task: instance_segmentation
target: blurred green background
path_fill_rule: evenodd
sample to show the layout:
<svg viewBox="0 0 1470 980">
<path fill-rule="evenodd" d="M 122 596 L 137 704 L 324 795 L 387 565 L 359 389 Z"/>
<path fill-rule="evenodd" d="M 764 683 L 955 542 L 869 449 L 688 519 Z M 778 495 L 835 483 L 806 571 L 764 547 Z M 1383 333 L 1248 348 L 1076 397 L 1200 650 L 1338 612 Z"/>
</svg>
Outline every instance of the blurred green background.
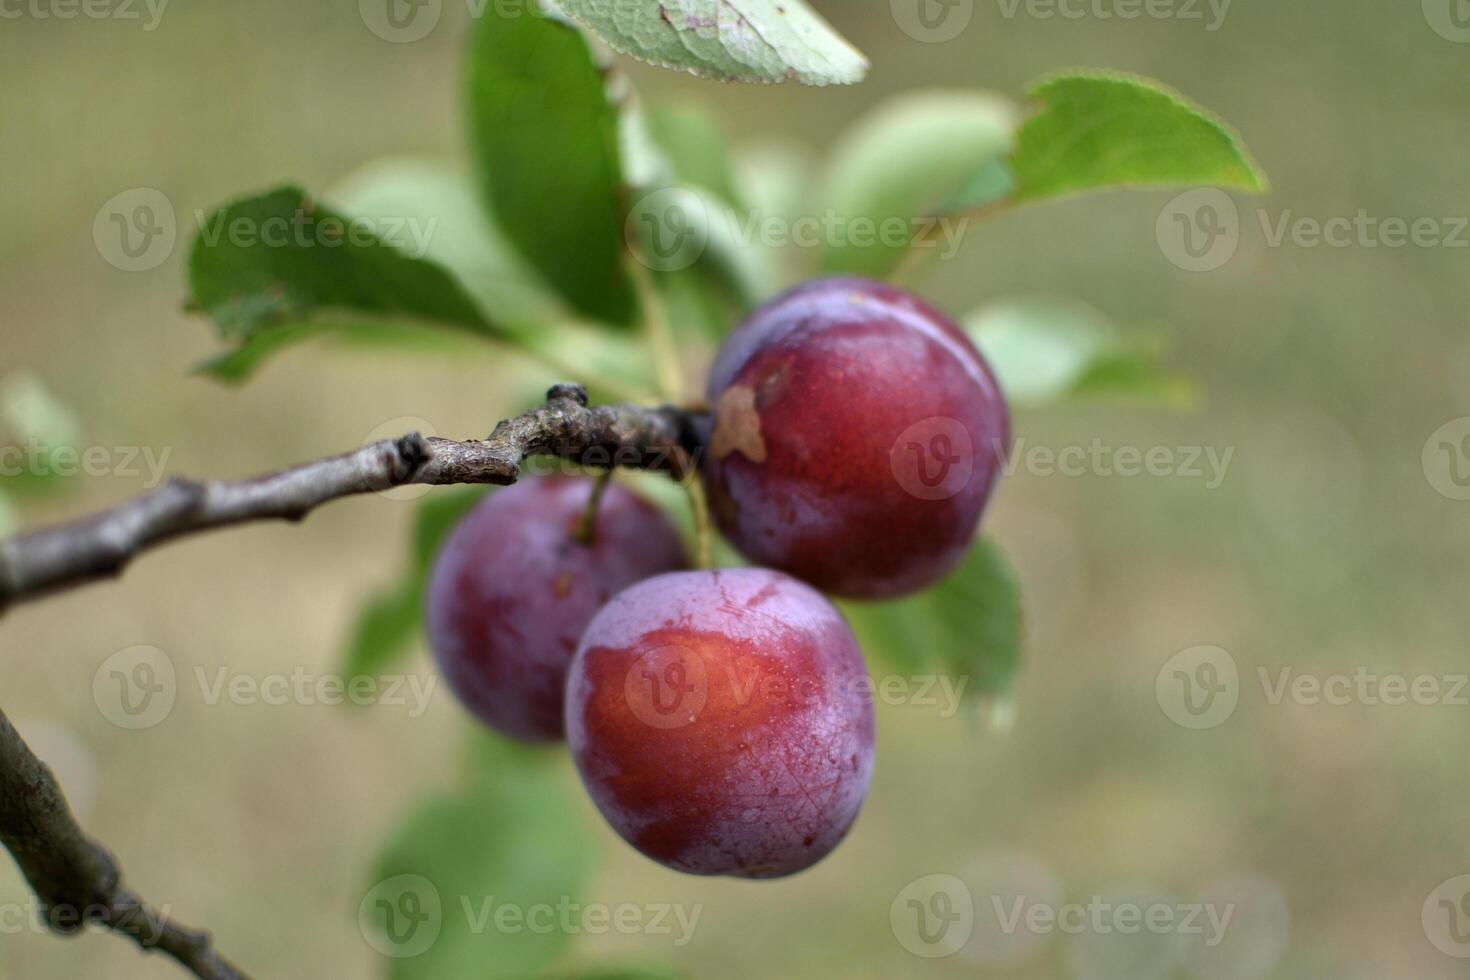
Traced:
<svg viewBox="0 0 1470 980">
<path fill-rule="evenodd" d="M 731 139 L 824 146 L 885 95 L 931 85 L 992 89 L 1015 98 L 1048 70 L 1078 65 L 1123 69 L 1166 81 L 1233 123 L 1273 181 L 1268 197 L 1238 197 L 1243 229 L 1236 257 L 1212 273 L 1183 272 L 1161 249 L 1155 223 L 1176 192 L 1120 192 L 1015 211 L 971 231 L 958 258 L 934 266 L 923 292 L 958 314 L 988 299 L 1034 293 L 1071 294 L 1125 323 L 1170 323 L 1179 364 L 1206 392 L 1196 413 L 1093 402 L 1018 414 L 1017 433 L 1033 445 L 1204 446 L 1235 450 L 1225 480 L 1014 474 L 986 519 L 1021 571 L 1029 642 L 1008 728 L 914 704 L 880 707 L 878 775 L 852 838 L 828 861 L 789 882 L 750 884 L 675 876 L 620 843 L 574 793 L 602 851 L 587 901 L 702 907 L 691 942 L 654 934 L 578 936 L 575 961 L 665 963 L 697 977 L 1414 977 L 1464 977 L 1465 965 L 1436 946 L 1433 891 L 1470 868 L 1463 811 L 1470 802 L 1470 704 L 1272 703 L 1257 674 L 1456 676 L 1470 661 L 1466 504 L 1437 492 L 1421 460 L 1430 433 L 1470 411 L 1466 234 L 1457 247 L 1273 244 L 1258 218 L 1450 218 L 1470 214 L 1464 122 L 1470 46 L 1441 35 L 1418 3 L 1236 3 L 1213 32 L 1204 20 L 1041 17 L 1001 0 L 976 0 L 968 28 L 941 44 L 905 35 L 888 1 L 817 5 L 875 64 L 868 83 L 849 89 L 728 87 L 631 65 L 628 71 L 650 102 L 693 101 L 712 109 Z M 292 350 L 236 391 L 187 373 L 217 348 L 210 325 L 181 312 L 183 246 L 150 272 L 120 272 L 93 245 L 93 217 L 112 196 L 137 186 L 163 190 L 180 215 L 289 180 L 328 190 L 362 163 L 385 155 L 463 159 L 461 75 L 466 6 L 452 1 L 424 40 L 390 44 L 368 31 L 355 3 L 192 2 L 134 20 L 15 16 L 0 20 L 0 376 L 22 368 L 74 409 L 85 445 L 152 448 L 177 473 L 242 476 L 418 427 L 465 438 L 524 405 L 525 365 L 407 354 Z M 260 977 L 377 976 L 383 965 L 358 929 L 357 914 L 380 843 L 415 800 L 453 784 L 466 724 L 442 689 L 421 718 L 404 707 L 206 704 L 193 675 L 330 672 L 361 599 L 394 579 L 415 507 L 403 499 L 367 498 L 327 507 L 301 527 L 265 526 L 210 537 L 145 558 L 120 581 L 15 610 L 0 623 L 0 702 L 62 774 L 85 823 L 115 851 L 139 892 L 215 933 L 222 949 Z M 1226 950 L 1153 974 L 1155 936 L 994 935 L 993 892 L 1083 903 L 1092 895 L 1238 896 L 1237 923 Z M 63 941 L 0 922 L 0 978 L 171 978 L 178 968 L 109 937 Z M 163 724 L 130 732 L 103 718 L 90 693 L 100 663 L 135 644 L 167 651 L 185 690 Z M 1173 723 L 1156 696 L 1156 677 L 1172 655 L 1204 643 L 1224 647 L 1240 668 L 1239 706 L 1223 724 L 1195 732 Z M 915 956 L 895 922 L 910 884 L 935 873 L 964 879 L 977 899 L 973 942 L 945 959 Z M 105 476 L 17 506 L 17 521 L 36 526 L 140 491 L 143 477 Z M 28 899 L 19 875 L 0 862 L 0 903 L 12 909 Z"/>
</svg>

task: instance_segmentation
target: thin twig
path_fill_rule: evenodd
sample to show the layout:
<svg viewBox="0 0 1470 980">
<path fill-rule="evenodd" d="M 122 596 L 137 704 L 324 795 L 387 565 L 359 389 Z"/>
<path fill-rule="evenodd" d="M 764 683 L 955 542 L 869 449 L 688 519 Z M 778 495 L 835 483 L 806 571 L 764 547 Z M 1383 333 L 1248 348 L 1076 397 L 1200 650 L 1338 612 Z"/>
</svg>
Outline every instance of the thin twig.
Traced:
<svg viewBox="0 0 1470 980">
<path fill-rule="evenodd" d="M 35 756 L 5 716 L 0 711 L 0 840 L 12 855 L 38 899 L 43 919 L 52 932 L 73 935 L 89 924 L 97 924 L 134 941 L 144 951 L 156 950 L 169 956 L 202 980 L 248 980 L 245 974 L 217 953 L 208 933 L 187 928 L 147 904 L 122 884 L 119 867 L 109 851 L 85 834 L 76 821 L 51 770 Z"/>
<path fill-rule="evenodd" d="M 248 522 L 277 519 L 298 521 L 325 502 L 405 485 L 512 484 L 519 478 L 521 461 L 533 455 L 553 455 L 595 468 L 623 467 L 667 471 L 680 480 L 691 471 L 699 451 L 693 416 L 681 410 L 628 405 L 588 407 L 586 391 L 579 385 L 557 385 L 549 391 L 545 405 L 499 424 L 485 441 L 460 442 L 413 434 L 256 478 L 233 482 L 175 480 L 115 508 L 78 521 L 0 541 L 0 608 L 119 573 L 137 554 L 179 537 Z"/>
</svg>

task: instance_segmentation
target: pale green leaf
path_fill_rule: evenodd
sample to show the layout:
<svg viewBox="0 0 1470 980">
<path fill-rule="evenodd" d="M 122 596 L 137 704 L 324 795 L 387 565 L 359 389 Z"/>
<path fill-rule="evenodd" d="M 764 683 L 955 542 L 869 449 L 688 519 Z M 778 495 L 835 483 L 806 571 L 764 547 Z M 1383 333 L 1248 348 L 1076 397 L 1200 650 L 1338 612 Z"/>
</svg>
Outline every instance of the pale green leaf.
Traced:
<svg viewBox="0 0 1470 980">
<path fill-rule="evenodd" d="M 1262 191 L 1267 184 L 1238 137 L 1214 116 L 1156 81 L 1119 74 L 1083 72 L 1056 75 L 1040 82 L 1030 92 L 1041 108 L 1022 125 L 1011 167 L 1017 186 L 1013 199 L 1018 202 L 1059 196 L 1102 187 L 1192 185 Z"/>
<path fill-rule="evenodd" d="M 792 79 L 808 85 L 851 84 L 862 81 L 868 67 L 866 58 L 837 33 L 803 0 L 557 0 L 558 6 L 581 22 L 617 51 L 658 66 L 688 71 L 696 76 L 726 81 L 781 82 Z"/>
<path fill-rule="evenodd" d="M 698 107 L 686 105 L 669 108 L 657 108 L 647 114 L 647 123 L 650 134 L 671 164 L 674 178 L 678 183 L 700 187 L 713 193 L 729 204 L 740 204 L 741 199 L 735 180 L 729 142 L 710 114 Z"/>
<path fill-rule="evenodd" d="M 929 90 L 907 94 L 887 102 L 856 125 L 839 143 L 822 183 L 829 209 L 841 223 L 827 241 L 821 264 L 825 271 L 880 277 L 892 271 L 916 236 L 925 233 L 931 220 L 977 206 L 1004 195 L 1010 188 L 1001 160 L 1011 147 L 1017 118 L 1016 108 L 1003 99 L 979 91 Z"/>
<path fill-rule="evenodd" d="M 1027 297 L 993 303 L 967 316 L 964 322 L 968 334 L 985 355 L 1012 405 L 1045 405 L 1084 395 L 1117 395 L 1158 402 L 1180 409 L 1192 405 L 1197 391 L 1193 382 L 1167 366 L 1167 347 L 1153 338 L 1123 331 L 1112 320 L 1082 302 L 1052 297 Z"/>
</svg>

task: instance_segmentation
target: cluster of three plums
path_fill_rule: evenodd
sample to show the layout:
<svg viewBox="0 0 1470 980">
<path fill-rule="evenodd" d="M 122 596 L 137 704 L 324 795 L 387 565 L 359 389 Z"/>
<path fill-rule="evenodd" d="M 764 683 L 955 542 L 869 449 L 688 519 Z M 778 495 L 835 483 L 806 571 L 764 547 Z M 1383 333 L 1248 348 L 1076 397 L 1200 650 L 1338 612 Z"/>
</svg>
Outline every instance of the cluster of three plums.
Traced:
<svg viewBox="0 0 1470 980">
<path fill-rule="evenodd" d="M 757 568 L 691 571 L 678 533 L 659 510 L 617 483 L 610 483 L 587 524 L 594 482 L 590 477 L 535 477 L 487 497 L 451 534 L 438 557 L 427 596 L 430 644 L 448 682 L 472 713 L 498 731 L 526 740 L 567 740 L 587 790 L 613 829 L 646 855 L 681 872 L 763 878 L 794 874 L 821 859 L 847 834 L 865 797 L 872 772 L 874 731 L 871 691 L 856 639 L 836 608 L 818 591 L 871 600 L 909 594 L 945 576 L 970 547 L 1010 434 L 1006 407 L 988 367 L 964 334 L 940 313 L 898 289 L 860 280 L 818 280 L 772 300 L 731 333 L 713 365 L 708 390 L 714 409 L 701 471 L 721 531 Z"/>
</svg>

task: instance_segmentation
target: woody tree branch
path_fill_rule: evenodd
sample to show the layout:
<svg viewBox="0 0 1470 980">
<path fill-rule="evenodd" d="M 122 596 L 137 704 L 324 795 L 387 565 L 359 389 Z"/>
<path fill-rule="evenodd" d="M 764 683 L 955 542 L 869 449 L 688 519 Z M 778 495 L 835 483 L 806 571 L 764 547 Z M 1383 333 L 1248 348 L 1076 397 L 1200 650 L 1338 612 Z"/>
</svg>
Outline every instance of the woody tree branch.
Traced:
<svg viewBox="0 0 1470 980">
<path fill-rule="evenodd" d="M 52 931 L 64 935 L 76 934 L 89 924 L 102 927 L 135 941 L 144 951 L 157 951 L 169 956 L 202 980 L 247 980 L 246 975 L 216 952 L 207 933 L 187 928 L 147 904 L 123 884 L 117 862 L 104 847 L 86 835 L 76 821 L 51 770 L 34 755 L 5 716 L 0 711 L 0 840 L 15 860 L 38 899 L 43 920 Z"/>
<path fill-rule="evenodd" d="M 408 485 L 511 484 L 518 479 L 525 458 L 549 454 L 594 468 L 626 467 L 665 471 L 681 479 L 691 471 L 700 450 L 695 416 L 671 407 L 647 408 L 630 405 L 588 407 L 586 390 L 577 384 L 553 386 L 544 405 L 500 423 L 486 440 L 458 442 L 412 434 L 260 477 L 234 482 L 173 479 L 158 489 L 96 515 L 0 542 L 0 609 L 59 590 L 117 574 L 140 553 L 180 537 L 243 523 L 276 519 L 298 521 L 320 505 L 336 499 Z"/>
</svg>

